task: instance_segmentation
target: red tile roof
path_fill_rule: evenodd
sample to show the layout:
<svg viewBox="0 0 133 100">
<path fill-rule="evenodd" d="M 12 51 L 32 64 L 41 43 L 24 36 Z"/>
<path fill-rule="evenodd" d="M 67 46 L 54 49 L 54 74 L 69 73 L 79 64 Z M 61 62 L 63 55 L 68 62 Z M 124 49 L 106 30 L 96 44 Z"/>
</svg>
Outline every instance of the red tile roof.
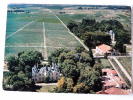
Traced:
<svg viewBox="0 0 133 100">
<path fill-rule="evenodd" d="M 104 83 L 104 87 L 109 86 L 116 86 L 118 84 L 114 81 L 105 81 Z"/>
<path fill-rule="evenodd" d="M 98 94 L 108 94 L 121 95 L 127 95 L 131 93 L 130 90 L 126 90 L 118 88 L 113 88 L 115 87 L 111 88 L 110 88 L 104 91 L 100 91 L 95 93 Z"/>
<path fill-rule="evenodd" d="M 110 88 L 104 91 L 104 92 L 108 94 L 118 94 L 116 95 L 124 94 L 122 95 L 130 94 L 130 91 L 128 90 L 126 90 L 118 88 Z"/>
<path fill-rule="evenodd" d="M 102 86 L 107 87 L 109 86 L 110 87 L 123 86 L 127 84 L 118 76 L 114 76 L 118 74 L 117 73 L 115 70 L 109 69 L 102 69 L 102 72 L 106 72 L 110 75 L 106 77 L 109 77 L 111 79 L 109 80 L 104 80 L 104 85 Z M 113 76 L 111 75 L 109 74 L 113 74 Z"/>
<path fill-rule="evenodd" d="M 104 53 L 109 53 L 110 51 L 111 49 L 112 51 L 112 47 L 111 46 L 104 44 L 102 44 L 96 47 L 98 48 Z"/>
<path fill-rule="evenodd" d="M 110 74 L 116 74 L 118 73 L 114 70 L 110 69 L 102 69 L 102 72 L 106 72 Z"/>
</svg>

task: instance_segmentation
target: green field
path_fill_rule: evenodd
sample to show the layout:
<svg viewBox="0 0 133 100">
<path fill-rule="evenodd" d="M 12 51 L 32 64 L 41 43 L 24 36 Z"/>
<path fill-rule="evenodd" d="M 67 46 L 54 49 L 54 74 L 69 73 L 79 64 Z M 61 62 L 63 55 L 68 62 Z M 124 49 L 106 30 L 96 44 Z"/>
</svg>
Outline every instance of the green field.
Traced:
<svg viewBox="0 0 133 100">
<path fill-rule="evenodd" d="M 42 10 L 38 10 L 38 12 L 33 15 L 33 14 L 26 16 L 22 17 L 17 14 L 16 15 L 18 20 L 18 22 L 12 22 L 12 19 L 15 18 L 14 20 L 17 18 L 15 17 L 14 16 L 11 20 L 9 16 L 9 18 L 8 21 L 13 23 L 13 27 L 16 30 L 12 30 L 10 27 L 12 26 L 12 24 L 8 24 L 7 26 L 6 45 L 5 52 L 5 56 L 18 54 L 16 53 L 26 50 L 36 50 L 42 52 L 45 57 L 44 50 L 46 54 L 47 53 L 48 53 L 48 57 L 55 49 L 61 48 L 64 48 L 73 49 L 76 47 L 81 45 L 78 40 L 75 39 L 68 31 L 61 23 L 56 17 L 53 13 L 43 9 Z M 32 16 L 32 20 L 29 20 L 28 16 Z M 23 25 L 23 21 L 25 19 L 26 21 Z M 31 21 L 35 21 L 33 22 L 31 24 Z M 18 23 L 18 27 L 14 27 L 17 26 Z M 20 22 L 20 26 L 19 24 Z"/>
</svg>

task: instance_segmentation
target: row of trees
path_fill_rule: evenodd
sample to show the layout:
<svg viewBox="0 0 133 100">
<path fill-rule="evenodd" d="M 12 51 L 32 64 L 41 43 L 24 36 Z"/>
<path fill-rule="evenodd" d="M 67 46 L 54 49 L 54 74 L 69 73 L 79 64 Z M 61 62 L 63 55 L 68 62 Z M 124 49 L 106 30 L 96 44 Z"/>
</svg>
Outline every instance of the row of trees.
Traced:
<svg viewBox="0 0 133 100">
<path fill-rule="evenodd" d="M 34 82 L 32 79 L 32 67 L 35 65 L 39 64 L 40 62 L 43 58 L 41 53 L 37 51 L 24 51 L 26 52 L 21 52 L 16 56 L 11 56 L 7 57 L 6 61 L 8 62 L 8 66 L 9 72 L 4 72 L 4 79 L 3 88 L 6 90 L 16 90 L 25 91 L 23 90 L 28 91 L 33 91 L 35 87 Z"/>
<path fill-rule="evenodd" d="M 57 88 L 55 88 L 54 92 L 67 92 L 84 93 L 92 93 L 101 90 L 102 86 L 101 77 L 101 65 L 99 63 L 95 63 L 95 61 L 92 55 L 91 49 L 89 52 L 87 51 L 82 47 L 78 47 L 74 50 L 59 49 L 52 53 L 50 57 L 49 55 L 49 62 L 52 63 L 50 62 L 58 63 L 60 67 L 60 70 L 62 74 L 62 77 L 58 82 Z"/>
<path fill-rule="evenodd" d="M 82 39 L 84 40 L 85 45 L 88 45 L 86 46 L 94 48 L 98 45 L 101 44 L 105 44 L 110 45 L 111 44 L 111 40 L 110 35 L 103 32 L 87 32 L 82 35 Z"/>
<path fill-rule="evenodd" d="M 109 36 L 106 32 L 109 32 L 111 29 L 115 34 L 115 38 L 116 42 L 118 42 L 117 44 L 121 43 L 123 44 L 130 43 L 131 37 L 131 36 L 130 32 L 125 29 L 124 28 L 124 27 L 119 21 L 115 20 L 103 20 L 100 22 L 96 21 L 95 19 L 83 18 L 81 22 L 79 22 L 71 21 L 67 26 L 70 30 L 72 32 L 77 36 L 84 41 L 84 43 L 88 45 L 88 47 L 92 47 L 100 43 L 110 44 L 111 42 L 110 34 Z M 117 48 L 118 50 L 120 49 L 118 48 Z"/>
</svg>

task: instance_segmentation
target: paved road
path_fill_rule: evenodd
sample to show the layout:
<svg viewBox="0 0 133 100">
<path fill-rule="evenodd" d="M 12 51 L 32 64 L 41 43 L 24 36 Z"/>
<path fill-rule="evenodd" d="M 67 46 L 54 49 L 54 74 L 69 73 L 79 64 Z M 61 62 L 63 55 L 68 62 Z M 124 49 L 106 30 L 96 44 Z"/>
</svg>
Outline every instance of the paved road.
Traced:
<svg viewBox="0 0 133 100">
<path fill-rule="evenodd" d="M 44 86 L 53 85 L 57 85 L 57 83 L 37 83 L 34 85 L 40 86 Z"/>
<path fill-rule="evenodd" d="M 35 21 L 32 21 L 26 24 L 22 27 L 20 28 L 15 32 L 6 37 L 6 39 L 7 39 L 11 37 L 17 33 L 22 30 L 26 27 L 33 23 Z"/>
<path fill-rule="evenodd" d="M 108 58 L 119 57 L 132 57 L 129 55 L 127 56 L 108 56 Z M 96 58 L 104 58 L 104 56 L 97 56 L 93 55 L 95 59 Z"/>
<path fill-rule="evenodd" d="M 43 56 L 44 54 L 44 59 L 47 60 L 48 60 L 47 48 L 46 43 L 46 38 L 45 25 L 43 21 L 42 25 L 43 23 L 43 34 L 44 42 L 44 46 L 45 47 L 44 50 L 45 48 L 44 53 Z"/>
</svg>

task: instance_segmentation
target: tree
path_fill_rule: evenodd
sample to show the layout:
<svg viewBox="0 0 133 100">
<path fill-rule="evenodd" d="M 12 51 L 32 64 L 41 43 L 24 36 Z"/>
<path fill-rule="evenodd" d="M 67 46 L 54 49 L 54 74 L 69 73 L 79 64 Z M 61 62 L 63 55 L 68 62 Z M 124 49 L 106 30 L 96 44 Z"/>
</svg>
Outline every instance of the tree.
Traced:
<svg viewBox="0 0 133 100">
<path fill-rule="evenodd" d="M 81 25 L 82 27 L 91 26 L 95 26 L 96 22 L 96 20 L 94 19 L 87 18 L 83 18 L 82 21 Z"/>
<path fill-rule="evenodd" d="M 123 26 L 119 21 L 115 20 L 102 20 L 99 25 L 99 29 L 104 32 L 107 32 L 111 30 L 115 31 L 115 30 L 119 29 L 123 30 L 125 28 Z"/>
<path fill-rule="evenodd" d="M 10 90 L 10 88 L 11 88 L 9 84 L 9 80 L 14 74 L 15 73 L 8 71 L 10 72 L 3 72 L 3 89 L 6 90 Z"/>
<path fill-rule="evenodd" d="M 98 72 L 99 72 L 100 75 L 102 75 L 102 69 L 103 67 L 101 63 L 99 62 L 98 62 L 94 64 L 93 69 Z"/>
<path fill-rule="evenodd" d="M 29 76 L 27 77 L 31 77 L 32 67 L 35 65 L 39 64 L 41 60 L 43 60 L 42 54 L 40 52 L 36 51 L 24 51 L 26 52 L 22 52 L 18 53 L 18 56 L 11 56 L 7 58 L 8 66 L 10 67 L 8 67 L 11 72 L 19 73 L 17 72 L 22 71 L 25 73 L 27 73 L 25 74 Z"/>
<path fill-rule="evenodd" d="M 93 66 L 94 62 L 94 60 L 91 56 L 91 54 L 90 56 L 88 52 L 82 52 L 80 58 L 80 62 L 83 63 L 90 65 L 88 66 Z"/>
<path fill-rule="evenodd" d="M 90 92 L 90 88 L 83 83 L 79 83 L 81 84 L 76 84 L 78 85 L 74 86 L 73 91 L 75 93 L 89 93 Z"/>
<path fill-rule="evenodd" d="M 24 66 L 27 65 L 31 66 L 32 67 L 37 64 L 39 64 L 41 60 L 43 60 L 42 54 L 40 52 L 36 51 L 24 51 L 26 52 L 22 52 L 21 55 L 20 53 L 18 57 L 20 65 Z"/>
<path fill-rule="evenodd" d="M 84 42 L 89 48 L 93 48 L 97 45 L 101 44 L 105 44 L 110 45 L 111 43 L 111 39 L 110 35 L 103 32 L 88 32 L 84 33 L 83 37 L 82 37 L 84 41 Z"/>
<path fill-rule="evenodd" d="M 115 32 L 115 36 L 116 38 L 115 39 L 118 43 L 119 41 L 124 43 L 126 44 L 129 44 L 131 39 L 131 34 L 129 34 L 129 32 L 125 30 L 119 29 L 118 28 Z"/>
<path fill-rule="evenodd" d="M 51 53 L 52 54 L 48 57 L 48 61 L 50 64 L 55 63 L 57 64 L 58 62 L 58 57 L 59 57 L 61 53 L 65 53 L 69 52 L 69 50 L 62 48 L 60 49 L 58 49 Z"/>
<path fill-rule="evenodd" d="M 7 58 L 8 66 L 9 71 L 14 72 L 18 72 L 19 70 L 19 66 L 18 68 L 19 62 L 19 61 L 17 57 L 15 56 L 10 56 Z"/>
<path fill-rule="evenodd" d="M 33 88 L 34 84 L 32 80 L 30 79 L 22 72 L 23 71 L 19 72 L 18 74 L 16 74 L 9 78 L 7 84 L 9 84 L 12 88 L 10 89 L 16 91 L 20 90 L 18 91 L 31 90 L 29 89 Z"/>
<path fill-rule="evenodd" d="M 73 86 L 74 84 L 72 79 L 71 78 L 67 78 L 63 77 L 59 80 L 58 80 L 57 84 L 57 88 L 54 90 L 57 92 L 72 92 L 73 90 Z"/>
<path fill-rule="evenodd" d="M 74 21 L 70 21 L 67 26 L 70 30 L 70 31 L 74 32 L 72 31 L 74 27 L 78 27 L 78 24 Z"/>
<path fill-rule="evenodd" d="M 84 51 L 86 49 L 82 46 L 77 46 L 75 49 L 77 53 L 80 53 Z"/>
<path fill-rule="evenodd" d="M 89 87 L 89 91 L 94 91 L 94 92 L 98 91 L 102 89 L 102 84 L 101 77 L 100 73 L 92 68 L 92 70 L 89 69 L 87 70 L 88 69 L 84 70 L 83 74 L 79 77 L 78 83 L 84 83 L 86 87 L 87 85 Z"/>
<path fill-rule="evenodd" d="M 18 57 L 19 61 L 20 72 L 21 71 L 22 71 L 27 75 L 28 75 L 29 78 L 33 77 L 32 76 L 32 67 L 34 67 L 34 65 L 40 64 L 41 60 L 43 60 L 42 54 L 40 52 L 36 51 L 27 51 L 19 53 Z"/>
<path fill-rule="evenodd" d="M 41 53 L 37 51 L 26 51 L 18 53 L 18 56 L 11 56 L 7 58 L 8 65 L 9 67 L 9 71 L 14 74 L 12 76 L 8 76 L 7 80 L 6 81 L 5 83 L 4 81 L 5 87 L 6 89 L 6 86 L 10 88 L 11 90 L 15 90 L 15 91 L 19 90 L 22 91 L 27 90 L 25 91 L 32 90 L 34 91 L 35 84 L 32 79 L 32 67 L 35 65 L 40 63 L 43 58 Z"/>
<path fill-rule="evenodd" d="M 68 59 L 66 60 L 62 63 L 60 67 L 61 67 L 61 71 L 63 75 L 64 76 L 70 78 L 72 78 L 74 82 L 75 83 L 76 83 L 78 78 L 80 74 L 80 70 L 78 68 L 75 64 L 73 60 L 70 60 Z"/>
<path fill-rule="evenodd" d="M 124 43 L 120 41 L 117 41 L 114 48 L 120 52 L 121 53 L 126 53 L 126 46 L 124 46 Z"/>
</svg>

